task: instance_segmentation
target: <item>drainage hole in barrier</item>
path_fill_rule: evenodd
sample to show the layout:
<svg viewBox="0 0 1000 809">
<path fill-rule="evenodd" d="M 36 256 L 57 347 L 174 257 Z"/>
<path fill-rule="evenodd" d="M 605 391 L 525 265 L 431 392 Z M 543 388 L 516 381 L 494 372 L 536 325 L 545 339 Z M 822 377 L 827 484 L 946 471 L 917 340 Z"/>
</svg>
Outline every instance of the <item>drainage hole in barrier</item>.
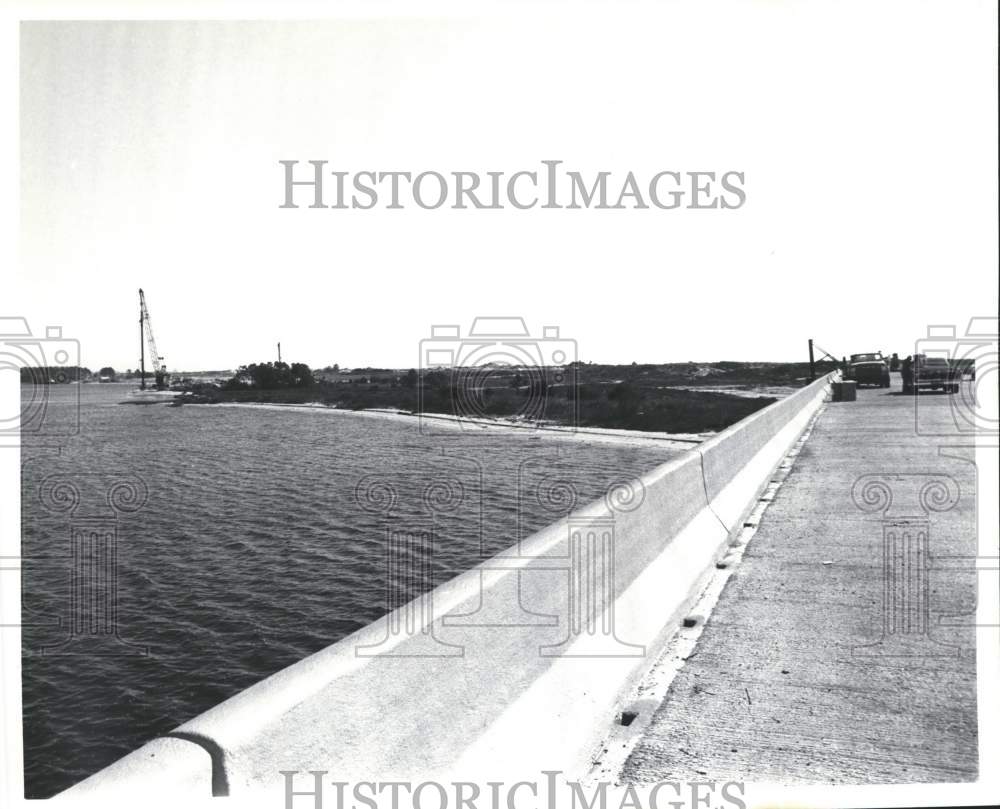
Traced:
<svg viewBox="0 0 1000 809">
<path fill-rule="evenodd" d="M 683 619 L 682 624 L 685 628 L 691 628 L 696 626 L 699 622 L 699 618 L 696 616 L 690 616 Z"/>
<path fill-rule="evenodd" d="M 730 566 L 728 562 L 717 562 L 715 566 L 718 569 L 726 569 Z"/>
<path fill-rule="evenodd" d="M 619 717 L 619 724 L 622 726 L 629 726 L 638 717 L 638 712 L 634 711 L 623 711 Z"/>
</svg>

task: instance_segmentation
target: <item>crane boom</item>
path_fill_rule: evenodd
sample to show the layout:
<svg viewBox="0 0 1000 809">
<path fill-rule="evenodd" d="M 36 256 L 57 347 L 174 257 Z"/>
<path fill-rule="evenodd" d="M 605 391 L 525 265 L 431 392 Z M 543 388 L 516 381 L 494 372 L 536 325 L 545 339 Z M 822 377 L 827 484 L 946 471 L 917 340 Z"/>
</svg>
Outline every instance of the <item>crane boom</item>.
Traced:
<svg viewBox="0 0 1000 809">
<path fill-rule="evenodd" d="M 139 291 L 140 307 L 140 315 L 141 387 L 145 390 L 145 348 L 147 344 L 153 365 L 157 389 L 164 389 L 167 385 L 167 370 L 162 357 L 158 352 L 152 328 L 150 316 L 143 291 L 140 287 Z"/>
</svg>

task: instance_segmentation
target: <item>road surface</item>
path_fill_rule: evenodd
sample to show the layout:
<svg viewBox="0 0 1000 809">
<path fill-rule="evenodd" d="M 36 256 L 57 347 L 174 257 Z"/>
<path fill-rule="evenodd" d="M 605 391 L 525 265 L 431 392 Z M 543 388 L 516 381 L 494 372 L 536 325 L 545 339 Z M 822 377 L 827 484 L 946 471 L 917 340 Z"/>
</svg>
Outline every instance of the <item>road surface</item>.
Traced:
<svg viewBox="0 0 1000 809">
<path fill-rule="evenodd" d="M 861 389 L 857 402 L 827 404 L 713 611 L 693 655 L 682 668 L 626 762 L 621 777 L 624 782 L 701 779 L 870 784 L 976 780 L 977 771 L 976 662 L 971 612 L 975 609 L 975 468 L 953 421 L 963 399 L 942 394 L 901 396 L 899 375 L 894 375 L 893 389 Z"/>
</svg>

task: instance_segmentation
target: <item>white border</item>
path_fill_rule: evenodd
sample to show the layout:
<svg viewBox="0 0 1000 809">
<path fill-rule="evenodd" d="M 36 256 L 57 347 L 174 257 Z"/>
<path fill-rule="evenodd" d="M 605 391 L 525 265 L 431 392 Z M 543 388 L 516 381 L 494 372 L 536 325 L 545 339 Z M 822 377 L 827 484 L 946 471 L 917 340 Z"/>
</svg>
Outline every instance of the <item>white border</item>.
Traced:
<svg viewBox="0 0 1000 809">
<path fill-rule="evenodd" d="M 473 16 L 468 3 L 452 2 L 319 2 L 315 0 L 226 0 L 161 2 L 86 2 L 7 2 L 0 6 L 0 110 L 0 155 L 0 267 L 16 267 L 19 212 L 18 131 L 18 22 L 23 19 L 285 19 Z M 747 790 L 748 805 L 843 806 L 939 806 L 1000 802 L 1000 777 L 995 763 L 1000 760 L 1000 688 L 1000 631 L 982 627 L 978 639 L 980 778 L 979 783 L 863 787 L 859 786 L 788 787 L 759 784 Z M 20 632 L 12 628 L 0 630 L 0 718 L 3 724 L 0 739 L 0 805 L 14 808 L 38 804 L 21 798 Z M 19 452 L 15 449 L 0 446 L 0 547 L 3 555 L 16 554 L 20 544 Z M 998 548 L 998 453 L 994 446 L 977 451 L 979 474 L 979 529 L 982 552 Z M 503 15 L 562 16 L 568 11 L 563 3 L 489 2 L 476 5 L 475 16 Z M 19 618 L 20 588 L 18 577 L 4 572 L 0 581 L 0 622 Z M 649 3 L 632 3 L 625 6 L 590 2 L 573 6 L 572 13 L 657 13 L 658 7 Z M 0 407 L 8 413 L 17 407 L 19 390 L 6 378 L 0 392 Z M 10 299 L 9 289 L 3 289 L 3 315 L 15 315 L 20 301 Z M 150 794 L 146 806 L 173 806 L 170 798 Z M 990 155 L 984 169 L 996 175 L 996 155 Z M 980 598 L 980 618 L 996 606 Z M 996 243 L 996 231 L 983 235 Z M 929 184 L 944 180 L 931 178 Z"/>
</svg>

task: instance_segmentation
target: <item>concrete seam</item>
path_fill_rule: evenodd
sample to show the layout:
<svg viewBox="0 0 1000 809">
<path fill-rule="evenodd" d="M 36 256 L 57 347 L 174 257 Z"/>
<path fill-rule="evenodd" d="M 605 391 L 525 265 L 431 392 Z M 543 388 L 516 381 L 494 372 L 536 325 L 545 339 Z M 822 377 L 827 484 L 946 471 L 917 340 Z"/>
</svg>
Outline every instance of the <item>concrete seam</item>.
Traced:
<svg viewBox="0 0 1000 809">
<path fill-rule="evenodd" d="M 705 471 L 704 452 L 701 445 L 692 449 L 699 454 L 701 475 L 707 508 L 716 518 L 720 524 L 728 533 L 732 533 L 736 529 L 728 527 L 712 506 L 712 499 L 709 493 Z M 800 436 L 807 435 L 811 428 L 813 422 L 825 405 L 826 400 L 824 395 L 824 401 L 821 402 L 816 412 L 807 424 Z M 797 443 L 793 443 L 793 447 L 797 446 Z M 783 456 L 782 461 L 783 459 L 788 456 Z"/>
<path fill-rule="evenodd" d="M 703 451 L 700 447 L 695 449 L 699 456 L 699 464 L 707 508 L 716 518 L 720 524 L 728 534 L 731 530 L 714 509 L 712 505 L 712 501 L 709 494 L 705 472 L 704 455 Z"/>
</svg>

